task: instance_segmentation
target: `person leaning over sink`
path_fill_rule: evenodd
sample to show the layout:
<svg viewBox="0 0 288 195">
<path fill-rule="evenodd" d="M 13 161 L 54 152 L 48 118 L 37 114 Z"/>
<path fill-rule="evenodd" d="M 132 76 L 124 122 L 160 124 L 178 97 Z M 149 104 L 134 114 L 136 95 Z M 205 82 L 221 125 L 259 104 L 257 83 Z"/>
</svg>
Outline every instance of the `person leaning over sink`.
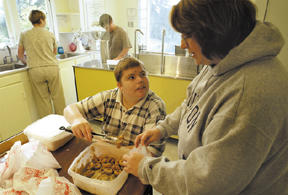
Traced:
<svg viewBox="0 0 288 195">
<path fill-rule="evenodd" d="M 59 72 L 58 61 L 56 58 L 57 51 L 57 47 L 54 35 L 52 33 L 45 29 L 46 23 L 46 18 L 45 14 L 41 11 L 37 10 L 32 10 L 29 15 L 29 19 L 33 26 L 33 28 L 25 32 L 21 33 L 18 49 L 18 56 L 21 61 L 29 66 L 28 72 L 31 83 L 32 88 L 34 97 L 35 98 L 38 112 L 41 118 L 47 115 L 52 114 L 54 109 L 56 114 L 62 115 L 65 107 L 65 102 L 63 90 Z M 23 53 L 26 52 L 27 58 L 27 63 Z"/>
<path fill-rule="evenodd" d="M 288 189 L 288 67 L 280 62 L 277 56 L 284 44 L 284 40 L 277 28 L 270 23 L 257 21 L 255 17 L 256 13 L 254 4 L 247 0 L 181 0 L 171 11 L 171 23 L 175 30 L 182 34 L 181 46 L 189 51 L 198 64 L 207 64 L 187 88 L 187 97 L 184 102 L 153 129 L 147 130 L 138 136 L 135 141 L 136 146 L 140 145 L 146 145 L 161 138 L 177 133 L 179 137 L 178 148 L 179 160 L 171 161 L 164 157 L 155 158 L 151 157 L 145 157 L 141 154 L 136 152 L 124 155 L 125 165 L 125 171 L 139 177 L 144 184 L 150 184 L 158 191 L 166 195 L 184 194 L 195 195 L 234 195 L 238 194 L 253 195 L 257 194 L 266 195 L 288 195 Z"/>
<path fill-rule="evenodd" d="M 123 138 L 122 145 L 134 145 L 134 141 L 137 135 L 148 129 L 153 128 L 159 120 L 164 119 L 166 114 L 165 105 L 161 98 L 149 89 L 149 83 L 147 74 L 142 63 L 134 58 L 131 57 L 120 60 L 114 71 L 115 78 L 117 82 L 117 88 L 101 92 L 76 103 L 68 105 L 64 110 L 64 117 L 72 126 L 72 130 L 75 136 L 86 139 L 91 141 L 92 136 L 91 133 L 92 129 L 87 120 L 90 119 L 104 118 L 103 123 L 104 123 L 103 128 L 106 134 L 113 136 L 122 136 Z M 160 156 L 164 149 L 164 142 L 162 141 L 155 144 L 150 144 L 148 149 L 154 156 Z"/>
<path fill-rule="evenodd" d="M 105 28 L 106 32 L 104 34 L 101 39 L 104 40 L 109 40 L 109 46 L 110 58 L 113 60 L 119 60 L 128 55 L 128 52 L 130 48 L 132 48 L 129 38 L 126 32 L 120 27 L 114 24 L 113 21 L 112 17 L 108 14 L 104 14 L 100 16 L 99 23 L 101 27 Z"/>
</svg>

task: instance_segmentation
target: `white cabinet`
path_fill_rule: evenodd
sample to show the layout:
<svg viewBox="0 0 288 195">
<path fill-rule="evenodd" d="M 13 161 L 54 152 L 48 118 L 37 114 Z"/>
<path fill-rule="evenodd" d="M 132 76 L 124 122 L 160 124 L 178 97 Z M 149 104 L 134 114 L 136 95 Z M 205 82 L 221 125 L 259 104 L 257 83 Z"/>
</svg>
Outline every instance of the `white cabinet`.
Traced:
<svg viewBox="0 0 288 195">
<path fill-rule="evenodd" d="M 80 31 L 81 27 L 80 12 L 79 5 L 79 0 L 55 0 L 56 13 L 56 17 L 58 25 L 58 28 L 59 32 L 75 32 Z"/>
<path fill-rule="evenodd" d="M 93 59 L 91 58 L 93 53 L 92 54 L 88 54 L 82 55 L 75 57 L 67 58 L 69 59 L 60 60 L 59 64 L 60 70 L 60 74 L 62 82 L 65 100 L 66 105 L 68 105 L 77 102 L 77 97 L 75 84 L 74 71 L 73 66 L 76 65 L 80 65 L 88 61 L 90 61 Z"/>
<path fill-rule="evenodd" d="M 31 89 L 27 73 L 27 71 L 21 72 L 0 77 L 0 116 L 1 120 L 0 131 L 0 142 L 24 130 L 25 127 L 30 124 L 37 119 L 37 112 L 34 103 Z"/>
<path fill-rule="evenodd" d="M 60 74 L 62 82 L 65 100 L 66 105 L 77 102 L 76 92 L 74 76 L 73 65 L 75 65 L 75 59 L 69 59 L 71 60 L 60 61 L 59 65 L 60 67 Z"/>
<path fill-rule="evenodd" d="M 81 65 L 85 63 L 86 62 L 90 61 L 94 59 L 93 53 L 91 53 L 86 55 L 80 56 L 77 58 L 76 59 L 76 63 L 75 61 L 76 65 Z"/>
</svg>

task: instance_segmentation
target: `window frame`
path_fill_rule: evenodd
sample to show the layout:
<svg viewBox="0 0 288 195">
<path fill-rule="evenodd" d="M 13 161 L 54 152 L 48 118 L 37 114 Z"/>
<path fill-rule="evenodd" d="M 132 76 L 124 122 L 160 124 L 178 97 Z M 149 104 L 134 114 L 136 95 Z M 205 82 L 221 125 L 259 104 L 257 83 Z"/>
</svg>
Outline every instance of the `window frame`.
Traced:
<svg viewBox="0 0 288 195">
<path fill-rule="evenodd" d="M 101 26 L 100 28 L 97 23 L 98 22 L 96 22 L 94 27 L 89 27 L 88 8 L 87 10 L 88 4 L 88 2 L 85 2 L 88 0 L 79 0 L 80 19 L 82 21 L 81 23 L 81 27 L 82 31 L 86 32 L 99 31 L 103 30 Z M 101 9 L 105 10 L 105 0 L 100 0 L 102 1 L 98 4 L 104 4 L 100 7 L 102 8 L 98 8 L 100 11 Z M 99 17 L 104 13 L 105 13 L 105 11 L 99 15 Z"/>
<path fill-rule="evenodd" d="M 7 28 L 9 39 L 9 46 L 14 47 L 18 46 L 18 41 L 20 37 L 21 31 L 19 23 L 19 16 L 18 14 L 16 0 L 2 0 L 5 14 Z M 47 23 L 47 26 L 49 26 L 49 31 L 51 31 L 55 36 L 57 40 L 59 40 L 58 31 L 56 23 L 56 15 L 54 9 L 55 11 L 55 4 L 54 0 L 45 0 L 45 2 L 47 6 L 47 10 L 46 11 L 50 14 L 47 14 L 48 19 L 49 23 Z"/>
<path fill-rule="evenodd" d="M 156 54 L 162 53 L 161 49 L 162 41 L 162 33 L 163 29 L 162 28 L 160 32 L 159 30 L 159 34 L 161 34 L 161 38 L 158 43 L 158 41 L 157 40 L 157 45 L 160 45 L 159 47 L 157 46 L 157 51 L 156 51 L 150 46 L 152 45 L 150 41 L 152 41 L 153 43 L 150 32 L 151 28 L 152 27 L 150 23 L 151 19 L 151 5 L 150 7 L 151 0 L 139 0 L 138 3 L 138 11 L 139 9 L 138 18 L 139 27 L 144 33 L 144 40 L 142 36 L 141 38 L 143 39 L 142 43 L 144 43 L 144 47 L 146 50 L 144 51 L 151 53 L 158 53 Z M 165 51 L 165 44 L 167 47 L 167 34 L 168 30 L 169 29 L 165 28 L 164 41 L 164 53 L 169 55 L 173 55 L 176 53 L 173 51 Z M 181 42 L 181 38 L 179 33 L 179 40 L 174 44 L 180 46 Z M 176 33 L 178 32 L 174 31 L 175 34 L 178 34 Z M 169 19 L 170 18 L 167 18 L 167 22 Z M 139 41 L 139 39 L 138 35 L 137 38 Z M 138 44 L 139 44 L 139 42 L 138 40 Z M 181 0 L 177 0 L 179 1 Z"/>
</svg>

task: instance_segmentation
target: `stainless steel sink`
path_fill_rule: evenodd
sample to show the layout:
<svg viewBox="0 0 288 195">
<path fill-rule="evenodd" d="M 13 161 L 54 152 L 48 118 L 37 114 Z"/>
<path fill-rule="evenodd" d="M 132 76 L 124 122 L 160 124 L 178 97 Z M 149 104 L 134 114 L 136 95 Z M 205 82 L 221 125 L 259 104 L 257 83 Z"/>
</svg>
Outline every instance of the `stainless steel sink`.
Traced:
<svg viewBox="0 0 288 195">
<path fill-rule="evenodd" d="M 87 61 L 82 64 L 82 66 L 87 67 L 96 67 L 101 68 L 102 66 L 102 64 L 100 60 L 99 59 L 95 59 L 93 60 Z"/>
<path fill-rule="evenodd" d="M 0 65 L 0 72 L 11 70 L 13 70 L 27 67 L 26 65 L 14 63 L 10 63 L 12 64 L 4 64 Z"/>
<path fill-rule="evenodd" d="M 56 58 L 59 59 L 64 59 L 77 56 L 81 55 L 81 53 L 63 53 L 65 54 L 60 54 L 56 55 Z"/>
<path fill-rule="evenodd" d="M 159 54 L 147 53 L 140 53 L 139 55 L 139 59 L 143 62 L 146 69 L 150 74 L 151 74 L 174 77 L 178 77 L 190 79 L 192 80 L 199 72 L 201 69 L 201 67 L 197 66 L 194 61 L 191 57 L 180 56 L 170 55 L 164 55 L 164 65 L 162 74 L 161 72 L 161 55 Z"/>
</svg>

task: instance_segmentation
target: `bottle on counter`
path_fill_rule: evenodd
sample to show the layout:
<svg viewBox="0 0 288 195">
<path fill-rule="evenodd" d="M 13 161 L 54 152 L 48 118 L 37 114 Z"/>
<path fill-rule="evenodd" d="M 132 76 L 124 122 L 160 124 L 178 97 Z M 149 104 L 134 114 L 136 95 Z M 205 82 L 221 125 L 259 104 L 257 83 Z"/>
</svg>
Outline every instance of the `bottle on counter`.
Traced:
<svg viewBox="0 0 288 195">
<path fill-rule="evenodd" d="M 64 50 L 62 46 L 59 46 L 57 49 L 58 54 L 64 54 Z"/>
</svg>

